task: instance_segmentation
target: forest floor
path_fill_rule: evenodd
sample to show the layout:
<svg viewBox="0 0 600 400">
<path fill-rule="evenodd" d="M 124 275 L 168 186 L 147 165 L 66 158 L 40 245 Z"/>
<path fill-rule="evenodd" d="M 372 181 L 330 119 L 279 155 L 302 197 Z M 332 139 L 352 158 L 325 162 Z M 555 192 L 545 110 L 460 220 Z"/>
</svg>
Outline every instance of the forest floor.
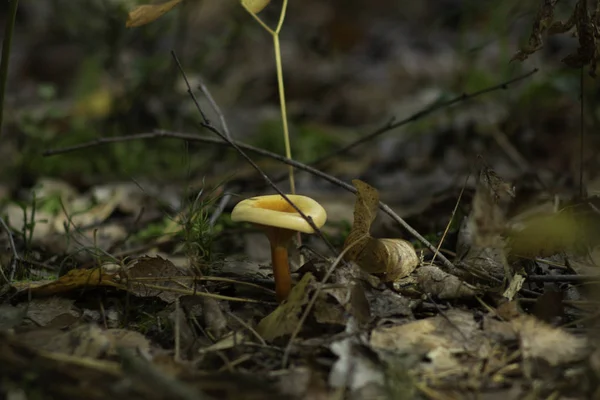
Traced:
<svg viewBox="0 0 600 400">
<path fill-rule="evenodd" d="M 0 391 L 5 398 L 226 399 L 296 398 L 301 399 L 583 399 L 600 397 L 597 284 L 600 279 L 600 143 L 596 80 L 587 73 L 591 62 L 573 31 L 584 32 L 580 13 L 570 31 L 544 39 L 545 47 L 525 60 L 511 60 L 528 38 L 538 10 L 524 2 L 432 1 L 400 7 L 392 0 L 372 1 L 291 2 L 280 38 L 293 162 L 284 155 L 278 87 L 271 37 L 235 2 L 184 2 L 156 21 L 137 28 L 124 27 L 130 5 L 119 1 L 70 6 L 21 4 L 16 25 L 0 149 Z M 246 198 L 289 191 L 288 165 L 295 166 L 297 193 L 314 198 L 327 212 L 327 223 L 288 246 L 293 288 L 283 303 L 276 300 L 271 247 L 262 227 L 231 219 L 232 209 Z M 278 21 L 278 1 L 259 14 L 272 26 Z M 555 19 L 567 21 L 574 4 L 558 4 Z M 570 54 L 582 58 L 583 68 L 570 68 Z"/>
</svg>

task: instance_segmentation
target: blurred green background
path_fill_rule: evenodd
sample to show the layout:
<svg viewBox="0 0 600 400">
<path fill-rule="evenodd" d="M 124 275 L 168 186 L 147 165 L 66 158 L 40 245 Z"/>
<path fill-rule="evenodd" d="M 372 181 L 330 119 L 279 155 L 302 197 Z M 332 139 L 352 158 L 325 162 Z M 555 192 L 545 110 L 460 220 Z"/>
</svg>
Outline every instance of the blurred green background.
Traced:
<svg viewBox="0 0 600 400">
<path fill-rule="evenodd" d="M 534 170 L 545 170 L 551 179 L 572 179 L 578 169 L 578 152 L 580 70 L 565 67 L 559 60 L 577 47 L 577 40 L 566 35 L 551 38 L 543 49 L 524 62 L 509 62 L 519 47 L 527 41 L 538 3 L 509 0 L 486 1 L 430 0 L 411 4 L 395 1 L 291 0 L 281 38 L 285 81 L 294 157 L 309 162 L 375 129 L 394 115 L 399 120 L 434 102 L 492 86 L 538 67 L 541 71 L 520 84 L 465 102 L 382 136 L 328 165 L 329 171 L 343 178 L 370 177 L 383 188 L 403 181 L 395 172 L 402 171 L 412 179 L 432 178 L 439 167 L 451 176 L 469 171 L 474 156 L 481 153 L 495 167 L 515 178 L 525 171 L 509 154 L 511 149 Z M 0 179 L 12 190 L 31 185 L 41 176 L 55 176 L 84 187 L 105 180 L 147 177 L 161 181 L 210 178 L 218 181 L 244 165 L 237 155 L 222 147 L 164 139 L 113 144 L 54 157 L 42 157 L 41 152 L 101 137 L 121 136 L 161 129 L 210 135 L 197 129 L 199 117 L 169 52 L 175 49 L 193 85 L 203 80 L 224 112 L 234 138 L 283 154 L 283 147 L 272 40 L 236 1 L 188 0 L 152 24 L 137 28 L 125 28 L 128 9 L 147 2 L 129 0 L 93 0 L 82 2 L 51 0 L 43 2 L 21 1 L 14 38 L 0 157 Z M 598 164 L 596 82 L 585 75 L 585 125 L 589 135 L 583 158 L 588 176 L 593 179 Z M 260 15 L 274 26 L 281 2 L 274 0 Z M 567 18 L 574 2 L 561 2 L 556 17 Z M 219 121 L 204 99 L 200 102 L 212 121 Z M 266 162 L 267 172 L 276 173 L 282 167 Z M 5 24 L 7 4 L 2 7 L 2 28 Z M 498 137 L 510 144 L 509 150 L 500 143 Z M 241 173 L 241 179 L 258 179 Z"/>
</svg>

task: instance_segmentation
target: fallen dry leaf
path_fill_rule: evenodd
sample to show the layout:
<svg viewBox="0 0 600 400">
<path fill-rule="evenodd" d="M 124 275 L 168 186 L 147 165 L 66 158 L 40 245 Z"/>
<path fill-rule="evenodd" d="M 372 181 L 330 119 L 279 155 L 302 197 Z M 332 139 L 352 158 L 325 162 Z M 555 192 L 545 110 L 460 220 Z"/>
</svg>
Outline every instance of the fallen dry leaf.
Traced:
<svg viewBox="0 0 600 400">
<path fill-rule="evenodd" d="M 96 358 L 105 356 L 111 345 L 111 339 L 107 337 L 102 329 L 97 326 L 92 324 L 78 326 L 78 327 L 66 332 L 59 330 L 43 329 L 26 332 L 19 334 L 19 341 L 39 350 L 43 350 L 49 352 L 71 355 L 79 357 Z"/>
<path fill-rule="evenodd" d="M 270 0 L 241 0 L 241 4 L 249 10 L 254 13 L 257 14 L 265 8 L 270 2 Z"/>
<path fill-rule="evenodd" d="M 580 218 L 570 210 L 566 209 L 557 213 L 544 213 L 533 216 L 520 223 L 521 227 L 511 231 L 508 237 L 510 249 L 511 253 L 517 255 L 525 257 L 547 257 L 558 253 L 575 251 L 580 243 L 585 243 L 585 221 Z"/>
<path fill-rule="evenodd" d="M 153 257 L 144 256 L 137 259 L 128 266 L 125 271 L 129 284 L 127 288 L 130 292 L 140 297 L 152 297 L 157 296 L 167 303 L 171 303 L 185 294 L 181 292 L 169 291 L 169 289 L 186 289 L 190 291 L 194 291 L 193 282 L 189 279 L 181 280 L 182 277 L 189 277 L 189 274 L 177 267 L 170 261 L 159 256 Z"/>
<path fill-rule="evenodd" d="M 255 330 L 267 341 L 271 341 L 279 337 L 293 333 L 298 324 L 303 307 L 308 301 L 308 289 L 309 283 L 315 279 L 311 273 L 306 273 L 298 284 L 294 286 L 287 300 L 278 306 L 275 310 L 260 321 Z"/>
<path fill-rule="evenodd" d="M 354 244 L 347 252 L 344 258 L 348 261 L 354 261 L 365 271 L 371 274 L 383 274 L 384 280 L 393 282 L 408 276 L 419 264 L 419 259 L 413 247 L 409 242 L 399 239 L 378 239 L 370 236 L 371 226 L 376 217 L 379 204 L 379 194 L 376 189 L 361 181 L 356 179 L 352 181 L 357 190 L 354 213 L 354 220 L 352 228 L 344 244 L 344 248 Z"/>
<path fill-rule="evenodd" d="M 28 292 L 34 295 L 39 295 L 44 296 L 57 294 L 84 288 L 106 286 L 113 287 L 125 290 L 126 288 L 117 281 L 115 274 L 107 273 L 100 267 L 91 269 L 74 269 L 55 280 L 48 281 L 14 282 L 10 285 L 20 293 Z"/>
<path fill-rule="evenodd" d="M 109 356 L 117 356 L 117 348 L 132 348 L 142 352 L 143 354 L 147 354 L 150 350 L 150 341 L 145 336 L 138 332 L 124 329 L 107 329 L 102 332 L 105 337 L 110 341 L 110 346 L 107 350 L 106 354 Z"/>
<path fill-rule="evenodd" d="M 459 369 L 465 365 L 463 360 L 459 359 L 460 355 L 474 357 L 485 358 L 491 354 L 492 346 L 484 336 L 479 324 L 471 313 L 458 310 L 449 310 L 444 316 L 440 315 L 434 317 L 394 326 L 377 328 L 372 331 L 370 343 L 375 349 L 409 354 L 426 355 L 432 359 L 429 368 L 437 370 Z"/>
<path fill-rule="evenodd" d="M 53 328 L 59 329 L 75 322 L 81 316 L 81 312 L 74 307 L 74 300 L 72 299 L 57 297 L 50 297 L 52 298 L 32 299 L 27 305 L 27 317 L 40 327 Z"/>
<path fill-rule="evenodd" d="M 480 294 L 480 290 L 464 282 L 454 275 L 450 274 L 435 266 L 423 266 L 416 271 L 417 283 L 422 291 L 434 297 L 445 300 L 453 299 L 470 298 Z"/>
<path fill-rule="evenodd" d="M 481 162 L 482 165 L 478 176 L 475 195 L 473 199 L 471 211 L 462 223 L 459 232 L 457 244 L 457 254 L 458 258 L 470 275 L 488 281 L 490 277 L 501 279 L 505 276 L 506 254 L 504 233 L 506 229 L 506 210 L 515 194 L 512 186 L 504 181 L 491 169 Z"/>
<path fill-rule="evenodd" d="M 172 0 L 161 4 L 143 5 L 137 7 L 129 12 L 126 23 L 126 27 L 138 27 L 154 21 L 178 5 L 183 0 Z"/>
<path fill-rule="evenodd" d="M 343 388 L 348 387 L 351 392 L 356 392 L 370 385 L 374 385 L 384 389 L 385 381 L 385 374 L 380 363 L 373 360 L 373 356 L 369 353 L 372 351 L 362 344 L 353 336 L 333 342 L 330 347 L 332 352 L 338 356 L 338 360 L 334 363 L 329 376 L 329 384 L 334 388 Z"/>
<path fill-rule="evenodd" d="M 550 366 L 555 366 L 583 360 L 591 353 L 590 341 L 585 337 L 576 335 L 569 333 L 562 329 L 554 327 L 529 315 L 524 315 L 510 321 L 512 326 L 519 338 L 522 354 L 525 359 L 544 359 Z"/>
</svg>

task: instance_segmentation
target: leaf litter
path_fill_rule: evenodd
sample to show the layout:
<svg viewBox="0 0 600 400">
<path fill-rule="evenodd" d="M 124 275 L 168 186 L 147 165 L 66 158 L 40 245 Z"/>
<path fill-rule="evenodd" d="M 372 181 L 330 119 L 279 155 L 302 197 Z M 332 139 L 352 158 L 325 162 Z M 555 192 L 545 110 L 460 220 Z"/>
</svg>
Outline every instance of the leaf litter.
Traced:
<svg viewBox="0 0 600 400">
<path fill-rule="evenodd" d="M 12 304 L 0 307 L 5 361 L 19 369 L 17 354 L 28 353 L 47 365 L 58 362 L 111 380 L 130 374 L 124 368 L 126 360 L 144 363 L 136 373 L 147 378 L 154 367 L 170 378 L 169 385 L 213 396 L 221 394 L 235 398 L 261 398 L 273 393 L 300 398 L 334 398 L 343 392 L 352 398 L 390 398 L 433 397 L 458 391 L 498 393 L 510 386 L 522 395 L 532 390 L 527 382 L 536 382 L 542 392 L 587 390 L 592 385 L 586 379 L 585 365 L 594 365 L 595 343 L 590 337 L 559 323 L 585 328 L 584 315 L 565 302 L 547 318 L 543 311 L 550 307 L 549 293 L 564 293 L 557 301 L 591 299 L 585 287 L 526 281 L 534 273 L 558 277 L 583 264 L 593 270 L 599 243 L 595 238 L 598 215 L 590 205 L 573 203 L 560 209 L 544 207 L 510 216 L 509 209 L 516 196 L 513 188 L 482 163 L 470 210 L 458 233 L 456 271 L 430 263 L 428 255 L 419 255 L 410 241 L 402 238 L 374 238 L 370 233 L 378 212 L 379 191 L 359 179 L 352 182 L 357 189 L 353 226 L 345 240 L 345 261 L 331 269 L 332 259 L 312 259 L 296 272 L 296 282 L 288 300 L 275 307 L 272 285 L 259 265 L 227 258 L 205 270 L 186 263 L 177 266 L 166 256 L 133 255 L 120 258 L 110 257 L 36 280 L 21 279 L 3 287 Z M 134 211 L 136 206 L 123 205 L 117 190 L 98 190 L 104 202 L 82 201 L 80 194 L 60 184 L 56 185 L 68 211 L 78 202 L 91 214 L 69 219 L 55 211 L 47 213 L 80 229 L 83 225 L 103 223 Z M 572 260 L 564 269 L 554 269 L 548 258 Z M 131 390 L 159 399 L 138 381 Z M 545 379 L 550 372 L 554 377 L 566 372 L 575 378 L 569 381 Z M 44 238 L 31 236 L 30 247 L 44 244 Z M 74 372 L 59 369 L 57 373 L 67 378 Z M 231 383 L 245 394 L 233 395 Z M 65 234 L 54 221 L 53 232 Z M 113 244 L 100 245 L 107 254 Z M 577 388 L 568 382 L 588 382 Z M 163 248 L 169 241 L 155 241 Z M 169 233 L 171 242 L 179 236 Z M 137 201 L 149 202 L 142 195 Z M 43 267 L 32 264 L 30 270 Z"/>
</svg>

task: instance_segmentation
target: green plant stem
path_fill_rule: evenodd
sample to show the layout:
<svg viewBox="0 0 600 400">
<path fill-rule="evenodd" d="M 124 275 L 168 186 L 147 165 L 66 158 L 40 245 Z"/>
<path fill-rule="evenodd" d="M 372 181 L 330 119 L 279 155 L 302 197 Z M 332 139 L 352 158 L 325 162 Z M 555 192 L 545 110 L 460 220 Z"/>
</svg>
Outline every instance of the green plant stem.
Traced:
<svg viewBox="0 0 600 400">
<path fill-rule="evenodd" d="M 15 23 L 19 0 L 9 1 L 9 9 L 2 49 L 2 54 L 0 64 L 0 136 L 2 135 L 2 131 L 4 110 L 4 103 L 8 73 L 9 61 L 11 49 L 12 39 Z"/>
<path fill-rule="evenodd" d="M 280 107 L 283 127 L 283 131 L 285 150 L 285 154 L 288 159 L 292 161 L 292 157 L 287 116 L 286 101 L 284 88 L 280 41 L 279 34 L 282 28 L 286 14 L 288 0 L 283 0 L 282 6 L 277 26 L 275 30 L 270 28 L 253 12 L 244 5 L 244 7 L 265 30 L 270 33 L 273 39 L 273 44 L 275 55 L 277 79 L 280 103 Z M 288 164 L 288 174 L 291 195 L 296 193 L 294 174 L 294 167 Z M 296 237 L 296 243 L 299 248 L 302 244 L 302 240 L 299 232 Z M 299 259 L 300 264 L 305 263 L 301 253 Z"/>
<path fill-rule="evenodd" d="M 277 77 L 281 114 L 283 126 L 284 141 L 286 157 L 292 161 L 291 147 L 289 135 L 289 131 L 287 119 L 287 115 L 283 75 L 281 56 L 281 51 L 279 38 L 279 34 L 281 30 L 285 19 L 288 1 L 289 0 L 284 0 L 282 6 L 277 26 L 275 30 L 271 29 L 261 18 L 242 3 L 243 6 L 250 15 L 272 36 L 275 55 Z M 291 194 L 296 194 L 295 190 L 294 167 L 288 164 L 290 190 Z"/>
<path fill-rule="evenodd" d="M 286 156 L 288 159 L 292 159 L 288 125 L 287 120 L 287 114 L 285 96 L 283 77 L 281 57 L 279 37 L 276 33 L 273 37 L 275 53 L 277 73 L 278 86 L 283 127 L 285 148 Z M 294 169 L 292 165 L 288 165 L 289 179 L 291 194 L 295 194 L 295 188 Z"/>
</svg>

